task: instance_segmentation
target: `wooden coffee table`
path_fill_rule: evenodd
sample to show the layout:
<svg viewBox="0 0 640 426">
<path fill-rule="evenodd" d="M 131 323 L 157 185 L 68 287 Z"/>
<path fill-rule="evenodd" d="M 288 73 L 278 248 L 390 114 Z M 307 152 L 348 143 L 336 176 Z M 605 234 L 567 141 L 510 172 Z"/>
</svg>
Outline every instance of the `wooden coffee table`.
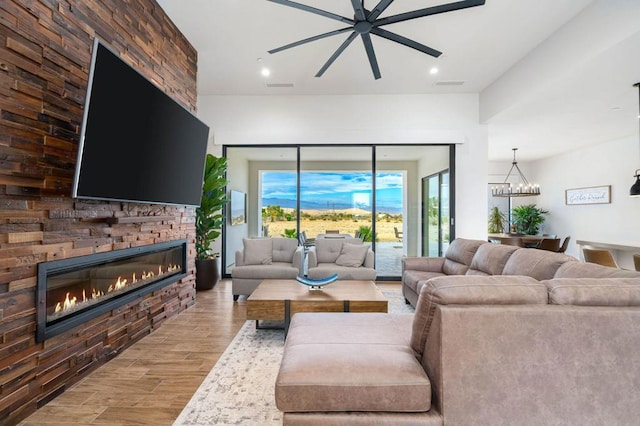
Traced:
<svg viewBox="0 0 640 426">
<path fill-rule="evenodd" d="M 281 280 L 272 279 L 263 280 L 247 299 L 247 319 L 255 321 L 258 329 L 260 320 L 283 320 L 286 338 L 291 317 L 298 312 L 381 312 L 386 313 L 388 308 L 388 301 L 372 281 L 343 280 L 327 285 L 321 290 L 312 290 L 294 280 Z"/>
</svg>

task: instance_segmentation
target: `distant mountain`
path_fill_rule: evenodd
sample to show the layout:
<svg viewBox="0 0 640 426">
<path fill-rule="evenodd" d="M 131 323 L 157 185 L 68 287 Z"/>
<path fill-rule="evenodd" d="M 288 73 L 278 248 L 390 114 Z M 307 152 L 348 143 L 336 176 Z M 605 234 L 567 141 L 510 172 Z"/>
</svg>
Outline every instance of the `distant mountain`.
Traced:
<svg viewBox="0 0 640 426">
<path fill-rule="evenodd" d="M 303 200 L 300 206 L 302 210 L 324 210 L 328 211 L 333 210 L 340 210 L 349 209 L 354 207 L 369 210 L 370 206 L 354 206 L 349 203 L 333 202 L 329 203 L 321 201 Z M 274 205 L 278 205 L 283 208 L 296 208 L 296 201 L 291 199 L 269 198 L 262 198 L 262 206 Z M 395 206 L 386 206 L 378 205 L 378 211 L 383 213 L 396 214 L 402 213 L 402 209 Z"/>
</svg>

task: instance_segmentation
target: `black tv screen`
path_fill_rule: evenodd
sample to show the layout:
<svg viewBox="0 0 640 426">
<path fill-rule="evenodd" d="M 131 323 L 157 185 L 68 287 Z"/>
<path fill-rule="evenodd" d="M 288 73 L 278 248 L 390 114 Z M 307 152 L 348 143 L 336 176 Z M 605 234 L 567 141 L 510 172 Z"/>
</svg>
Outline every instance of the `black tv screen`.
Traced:
<svg viewBox="0 0 640 426">
<path fill-rule="evenodd" d="M 145 78 L 97 40 L 94 44 L 72 197 L 78 198 L 195 206 L 200 205 L 209 128 L 191 113 Z"/>
</svg>

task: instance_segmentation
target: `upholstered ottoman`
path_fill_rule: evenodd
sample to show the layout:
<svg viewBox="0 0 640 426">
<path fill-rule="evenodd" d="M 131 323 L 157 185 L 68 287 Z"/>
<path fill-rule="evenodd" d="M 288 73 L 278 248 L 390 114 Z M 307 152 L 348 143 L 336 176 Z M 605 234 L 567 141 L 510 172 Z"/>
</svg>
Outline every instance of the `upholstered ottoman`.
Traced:
<svg viewBox="0 0 640 426">
<path fill-rule="evenodd" d="M 442 425 L 441 416 L 431 408 L 431 386 L 428 378 L 409 345 L 413 315 L 396 315 L 369 313 L 352 314 L 348 313 L 336 313 L 312 314 L 298 313 L 292 320 L 276 385 L 276 405 L 284 413 L 284 424 L 306 425 L 359 424 L 365 425 L 384 424 L 401 424 Z"/>
</svg>

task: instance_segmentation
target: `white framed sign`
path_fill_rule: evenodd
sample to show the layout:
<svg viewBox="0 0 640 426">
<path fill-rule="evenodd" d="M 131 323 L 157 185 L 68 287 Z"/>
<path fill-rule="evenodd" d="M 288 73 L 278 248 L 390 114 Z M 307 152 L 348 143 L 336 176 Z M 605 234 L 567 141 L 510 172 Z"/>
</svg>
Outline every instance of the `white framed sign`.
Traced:
<svg viewBox="0 0 640 426">
<path fill-rule="evenodd" d="M 568 189 L 565 192 L 565 200 L 567 205 L 601 204 L 611 203 L 611 185 L 605 185 L 607 186 L 588 187 L 584 188 Z"/>
</svg>

